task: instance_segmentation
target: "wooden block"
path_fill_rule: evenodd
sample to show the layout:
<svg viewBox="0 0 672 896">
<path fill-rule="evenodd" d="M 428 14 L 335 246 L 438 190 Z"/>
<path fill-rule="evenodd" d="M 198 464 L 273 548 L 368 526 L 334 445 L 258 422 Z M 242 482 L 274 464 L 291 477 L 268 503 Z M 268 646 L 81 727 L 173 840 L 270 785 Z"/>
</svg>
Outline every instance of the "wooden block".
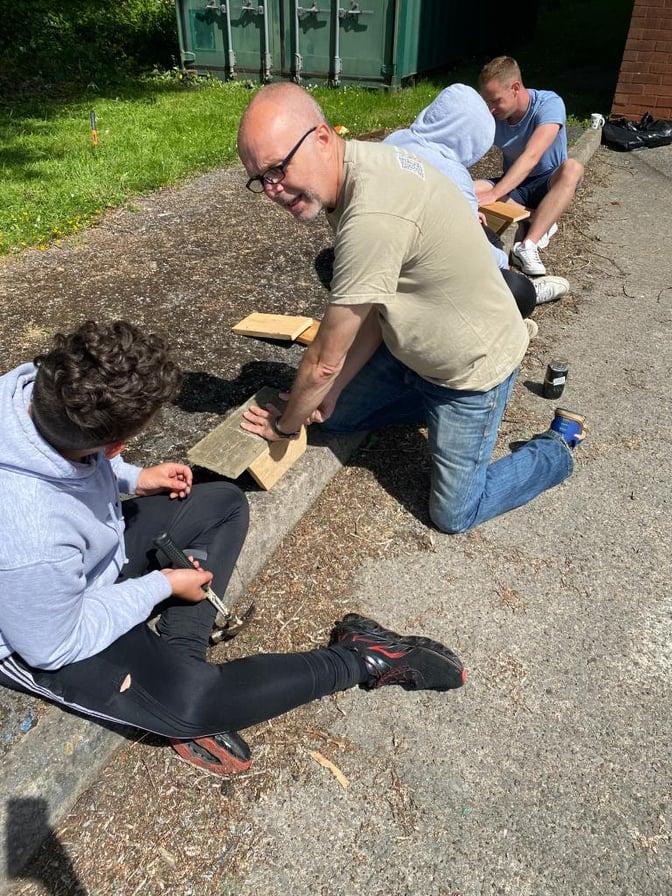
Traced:
<svg viewBox="0 0 672 896">
<path fill-rule="evenodd" d="M 264 387 L 245 403 L 230 413 L 220 424 L 188 451 L 187 457 L 190 462 L 230 478 L 235 479 L 257 459 L 266 452 L 268 444 L 263 438 L 240 429 L 243 412 L 253 404 L 263 407 L 271 402 L 282 408 L 282 403 L 277 398 L 278 390 L 268 387 Z"/>
<path fill-rule="evenodd" d="M 531 213 L 527 208 L 513 201 L 498 201 L 487 205 L 480 206 L 480 211 L 506 220 L 512 223 L 529 218 Z"/>
<path fill-rule="evenodd" d="M 314 341 L 320 326 L 321 321 L 317 320 L 313 320 L 311 325 L 296 338 L 297 342 L 304 345 L 309 345 Z"/>
<path fill-rule="evenodd" d="M 530 217 L 530 211 L 523 206 L 512 201 L 504 202 L 499 201 L 488 205 L 480 206 L 479 210 L 485 214 L 488 225 L 499 235 L 507 229 L 509 225 L 526 219 Z"/>
<path fill-rule="evenodd" d="M 266 443 L 266 451 L 249 465 L 248 470 L 260 487 L 265 490 L 270 490 L 299 457 L 306 451 L 307 439 L 306 427 L 304 425 L 298 438 L 290 440 L 284 440 Z"/>
<path fill-rule="evenodd" d="M 242 335 L 273 339 L 293 341 L 313 324 L 313 319 L 308 317 L 271 314 L 253 312 L 237 324 L 232 327 L 233 332 Z"/>
</svg>

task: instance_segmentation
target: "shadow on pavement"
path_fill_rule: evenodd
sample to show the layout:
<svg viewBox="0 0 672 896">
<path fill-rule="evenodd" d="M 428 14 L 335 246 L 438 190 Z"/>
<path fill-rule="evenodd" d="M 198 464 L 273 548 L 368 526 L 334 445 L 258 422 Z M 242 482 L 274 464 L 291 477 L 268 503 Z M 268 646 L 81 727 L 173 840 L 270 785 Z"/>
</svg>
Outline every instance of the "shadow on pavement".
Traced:
<svg viewBox="0 0 672 896">
<path fill-rule="evenodd" d="M 183 410 L 190 413 L 210 413 L 225 414 L 245 401 L 263 386 L 268 385 L 284 390 L 291 388 L 297 369 L 289 364 L 272 361 L 254 361 L 244 364 L 236 380 L 227 380 L 215 375 L 204 372 L 186 372 L 176 404 Z"/>
<path fill-rule="evenodd" d="M 523 380 L 523 386 L 530 392 L 535 395 L 539 397 L 544 397 L 543 390 L 543 383 L 531 380 Z"/>
<path fill-rule="evenodd" d="M 9 799 L 7 807 L 6 850 L 6 870 L 8 879 L 35 880 L 43 886 L 45 892 L 53 896 L 87 896 L 88 892 L 79 880 L 67 851 L 60 842 L 49 823 L 46 800 L 38 798 Z M 25 865 L 30 851 L 41 843 L 40 851 L 49 853 L 49 861 Z M 48 867 L 49 874 L 44 873 Z"/>
<path fill-rule="evenodd" d="M 323 287 L 330 291 L 333 274 L 333 268 L 335 255 L 332 247 L 325 247 L 316 256 L 314 262 L 314 269 Z"/>
</svg>

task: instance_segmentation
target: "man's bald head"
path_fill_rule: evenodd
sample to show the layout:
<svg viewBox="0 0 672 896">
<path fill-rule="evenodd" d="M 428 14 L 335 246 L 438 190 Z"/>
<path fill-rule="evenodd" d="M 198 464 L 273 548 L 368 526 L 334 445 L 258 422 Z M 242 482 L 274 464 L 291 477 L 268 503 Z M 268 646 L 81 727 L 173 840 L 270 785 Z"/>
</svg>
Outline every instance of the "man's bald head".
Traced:
<svg viewBox="0 0 672 896">
<path fill-rule="evenodd" d="M 336 206 L 342 174 L 343 143 L 328 123 L 320 106 L 307 91 L 295 84 L 284 82 L 264 87 L 254 96 L 242 117 L 238 132 L 238 152 L 249 176 L 262 183 L 266 196 L 287 209 L 297 219 L 306 221 L 313 220 L 322 208 Z M 280 169 L 281 177 L 262 180 L 262 176 L 272 168 Z"/>
<path fill-rule="evenodd" d="M 280 82 L 263 87 L 251 100 L 241 119 L 238 132 L 238 150 L 241 157 L 249 135 L 254 135 L 257 130 L 270 128 L 274 130 L 287 131 L 292 127 L 297 131 L 306 130 L 312 126 L 326 124 L 327 120 L 320 106 L 306 90 L 291 82 Z"/>
</svg>

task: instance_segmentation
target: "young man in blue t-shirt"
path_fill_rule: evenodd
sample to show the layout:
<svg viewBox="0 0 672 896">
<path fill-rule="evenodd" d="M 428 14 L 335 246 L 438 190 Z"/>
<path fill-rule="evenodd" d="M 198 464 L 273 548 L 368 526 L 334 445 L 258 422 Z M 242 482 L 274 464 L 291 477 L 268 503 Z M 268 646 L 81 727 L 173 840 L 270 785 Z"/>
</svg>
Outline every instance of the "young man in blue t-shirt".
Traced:
<svg viewBox="0 0 672 896">
<path fill-rule="evenodd" d="M 503 152 L 503 176 L 494 182 L 486 180 L 475 181 L 475 191 L 480 205 L 511 199 L 533 210 L 525 240 L 514 244 L 513 257 L 526 275 L 537 276 L 545 274 L 546 270 L 540 259 L 538 250 L 546 246 L 550 237 L 557 229 L 556 222 L 570 204 L 584 171 L 582 163 L 567 157 L 566 118 L 564 103 L 558 95 L 551 91 L 528 89 L 523 85 L 519 65 L 510 57 L 502 56 L 494 59 L 483 68 L 479 77 L 480 92 L 496 121 L 495 143 Z"/>
</svg>

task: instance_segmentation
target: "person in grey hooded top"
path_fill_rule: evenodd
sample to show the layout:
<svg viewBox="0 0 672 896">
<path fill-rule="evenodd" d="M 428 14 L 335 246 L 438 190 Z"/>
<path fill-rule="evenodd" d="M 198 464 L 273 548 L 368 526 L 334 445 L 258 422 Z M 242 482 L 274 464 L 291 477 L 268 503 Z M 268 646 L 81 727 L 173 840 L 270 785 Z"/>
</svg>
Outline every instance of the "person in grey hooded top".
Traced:
<svg viewBox="0 0 672 896">
<path fill-rule="evenodd" d="M 450 86 L 441 91 L 431 104 L 421 111 L 409 128 L 398 130 L 389 135 L 383 142 L 404 148 L 424 158 L 454 182 L 461 190 L 474 212 L 478 215 L 478 203 L 474 189 L 474 184 L 468 170 L 479 161 L 494 144 L 495 124 L 487 106 L 476 90 L 467 85 L 458 83 Z"/>
<path fill-rule="evenodd" d="M 193 484 L 192 469 L 181 463 L 165 463 L 143 469 L 122 460 L 123 441 L 139 432 L 175 393 L 181 377 L 162 339 L 120 320 L 110 324 L 85 323 L 72 335 L 56 334 L 52 350 L 0 377 L 0 685 L 41 696 L 95 718 L 130 724 L 168 737 L 181 757 L 218 775 L 249 768 L 249 750 L 237 731 L 308 701 L 357 684 L 381 686 L 386 668 L 367 666 L 366 637 L 373 623 L 341 622 L 333 645 L 302 654 L 258 655 L 219 665 L 206 662 L 206 650 L 217 612 L 202 590 L 208 583 L 222 597 L 247 532 L 248 514 L 244 494 L 230 482 Z M 402 646 L 397 636 L 375 625 L 374 637 L 407 664 L 393 682 L 442 690 L 462 684 L 462 668 L 454 654 L 439 645 L 431 651 L 412 639 Z M 201 557 L 209 570 L 165 568 L 154 548 L 154 537 L 166 531 L 178 546 Z M 156 604 L 161 611 L 156 633 L 145 623 Z M 348 644 L 353 624 L 359 633 L 356 643 Z M 137 496 L 120 502 L 120 491 Z"/>
<path fill-rule="evenodd" d="M 467 85 L 458 83 L 445 88 L 416 118 L 410 127 L 393 132 L 383 142 L 403 148 L 425 159 L 458 186 L 475 214 L 479 216 L 479 206 L 469 168 L 476 164 L 494 144 L 495 122 L 486 104 L 477 91 Z M 536 304 L 556 298 L 568 290 L 568 283 L 562 278 L 541 278 L 533 283 L 518 272 L 509 270 L 508 258 L 497 235 L 486 226 L 485 232 L 491 244 L 491 250 L 506 282 L 512 292 L 523 317 L 529 316 Z"/>
</svg>

